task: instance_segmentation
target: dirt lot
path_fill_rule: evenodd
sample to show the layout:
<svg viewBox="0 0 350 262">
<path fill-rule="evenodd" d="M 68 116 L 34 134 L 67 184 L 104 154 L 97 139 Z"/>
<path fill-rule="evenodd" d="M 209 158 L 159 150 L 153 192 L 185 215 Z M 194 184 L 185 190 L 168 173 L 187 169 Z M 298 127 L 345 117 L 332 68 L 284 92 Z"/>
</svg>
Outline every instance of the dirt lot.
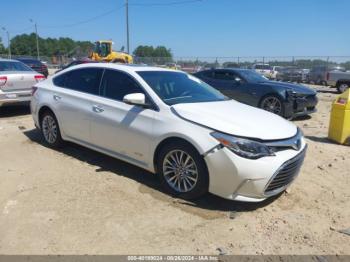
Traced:
<svg viewBox="0 0 350 262">
<path fill-rule="evenodd" d="M 294 122 L 303 129 L 309 145 L 307 157 L 300 176 L 288 191 L 277 198 L 262 204 L 246 204 L 228 201 L 209 195 L 196 202 L 188 202 L 170 197 L 162 192 L 155 176 L 135 167 L 95 152 L 70 144 L 60 152 L 43 147 L 40 135 L 34 128 L 28 109 L 24 108 L 1 109 L 0 119 L 0 254 L 191 254 L 218 254 L 218 248 L 229 254 L 350 254 L 350 236 L 337 232 L 350 227 L 350 147 L 333 144 L 326 139 L 329 119 L 330 105 L 336 94 L 333 90 L 319 87 L 319 111 L 310 118 L 300 119 Z"/>
</svg>

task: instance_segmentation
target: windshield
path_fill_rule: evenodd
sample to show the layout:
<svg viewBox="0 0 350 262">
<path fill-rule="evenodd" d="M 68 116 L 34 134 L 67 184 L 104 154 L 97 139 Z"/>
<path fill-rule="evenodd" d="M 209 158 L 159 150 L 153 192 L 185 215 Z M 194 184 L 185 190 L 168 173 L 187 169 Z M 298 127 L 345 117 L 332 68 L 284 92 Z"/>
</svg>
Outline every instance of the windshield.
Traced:
<svg viewBox="0 0 350 262">
<path fill-rule="evenodd" d="M 257 73 L 253 70 L 243 70 L 238 72 L 247 82 L 259 83 L 257 82 L 264 82 L 268 81 L 268 79 L 258 73 Z"/>
<path fill-rule="evenodd" d="M 158 71 L 140 71 L 136 73 L 138 73 L 143 79 L 155 92 L 166 104 L 171 105 L 182 103 L 193 103 L 204 102 L 221 101 L 229 99 L 215 89 L 193 76 L 185 73 L 180 72 Z"/>
<path fill-rule="evenodd" d="M 24 64 L 20 62 L 8 61 L 0 61 L 0 71 L 33 71 L 33 70 Z"/>
</svg>

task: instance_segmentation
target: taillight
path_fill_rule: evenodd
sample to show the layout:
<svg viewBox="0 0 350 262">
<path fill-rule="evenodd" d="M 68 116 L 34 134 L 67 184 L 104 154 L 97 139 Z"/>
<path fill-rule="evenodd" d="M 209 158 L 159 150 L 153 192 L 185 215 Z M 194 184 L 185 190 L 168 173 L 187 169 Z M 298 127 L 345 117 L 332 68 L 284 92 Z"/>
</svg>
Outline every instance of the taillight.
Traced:
<svg viewBox="0 0 350 262">
<path fill-rule="evenodd" d="M 38 89 L 38 87 L 34 86 L 32 86 L 31 96 L 32 95 L 33 97 L 35 93 Z"/>
<path fill-rule="evenodd" d="M 34 77 L 37 82 L 38 82 L 42 81 L 46 79 L 44 75 L 35 75 Z"/>
<path fill-rule="evenodd" d="M 5 85 L 7 81 L 7 77 L 5 76 L 0 76 L 0 87 Z"/>
</svg>

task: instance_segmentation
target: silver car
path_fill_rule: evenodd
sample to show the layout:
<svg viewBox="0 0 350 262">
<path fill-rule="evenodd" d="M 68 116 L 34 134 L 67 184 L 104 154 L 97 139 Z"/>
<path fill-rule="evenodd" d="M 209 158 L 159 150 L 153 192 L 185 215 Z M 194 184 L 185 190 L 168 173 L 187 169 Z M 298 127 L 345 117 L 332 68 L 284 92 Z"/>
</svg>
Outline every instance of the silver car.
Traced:
<svg viewBox="0 0 350 262">
<path fill-rule="evenodd" d="M 5 105 L 23 103 L 30 102 L 31 96 L 31 88 L 38 82 L 45 79 L 45 76 L 41 74 L 36 72 L 21 62 L 15 60 L 5 59 L 0 59 L 0 107 Z"/>
</svg>

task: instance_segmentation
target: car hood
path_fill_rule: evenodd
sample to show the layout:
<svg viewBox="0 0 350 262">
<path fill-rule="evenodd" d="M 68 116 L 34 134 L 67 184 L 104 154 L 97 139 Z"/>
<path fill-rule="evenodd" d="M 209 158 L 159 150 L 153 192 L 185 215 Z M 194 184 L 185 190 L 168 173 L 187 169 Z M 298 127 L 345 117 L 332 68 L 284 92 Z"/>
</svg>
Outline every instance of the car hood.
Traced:
<svg viewBox="0 0 350 262">
<path fill-rule="evenodd" d="M 289 83 L 274 81 L 267 81 L 263 83 L 260 84 L 265 85 L 267 85 L 283 89 L 290 89 L 294 91 L 299 94 L 312 95 L 316 95 L 316 91 L 306 86 L 298 84 Z"/>
<path fill-rule="evenodd" d="M 258 139 L 263 140 L 276 140 L 290 138 L 297 134 L 297 128 L 295 125 L 279 116 L 266 111 L 243 104 L 233 100 L 228 100 L 226 101 L 210 102 L 177 104 L 172 106 L 172 111 L 180 117 L 184 119 L 210 128 L 221 132 L 233 135 Z"/>
</svg>

